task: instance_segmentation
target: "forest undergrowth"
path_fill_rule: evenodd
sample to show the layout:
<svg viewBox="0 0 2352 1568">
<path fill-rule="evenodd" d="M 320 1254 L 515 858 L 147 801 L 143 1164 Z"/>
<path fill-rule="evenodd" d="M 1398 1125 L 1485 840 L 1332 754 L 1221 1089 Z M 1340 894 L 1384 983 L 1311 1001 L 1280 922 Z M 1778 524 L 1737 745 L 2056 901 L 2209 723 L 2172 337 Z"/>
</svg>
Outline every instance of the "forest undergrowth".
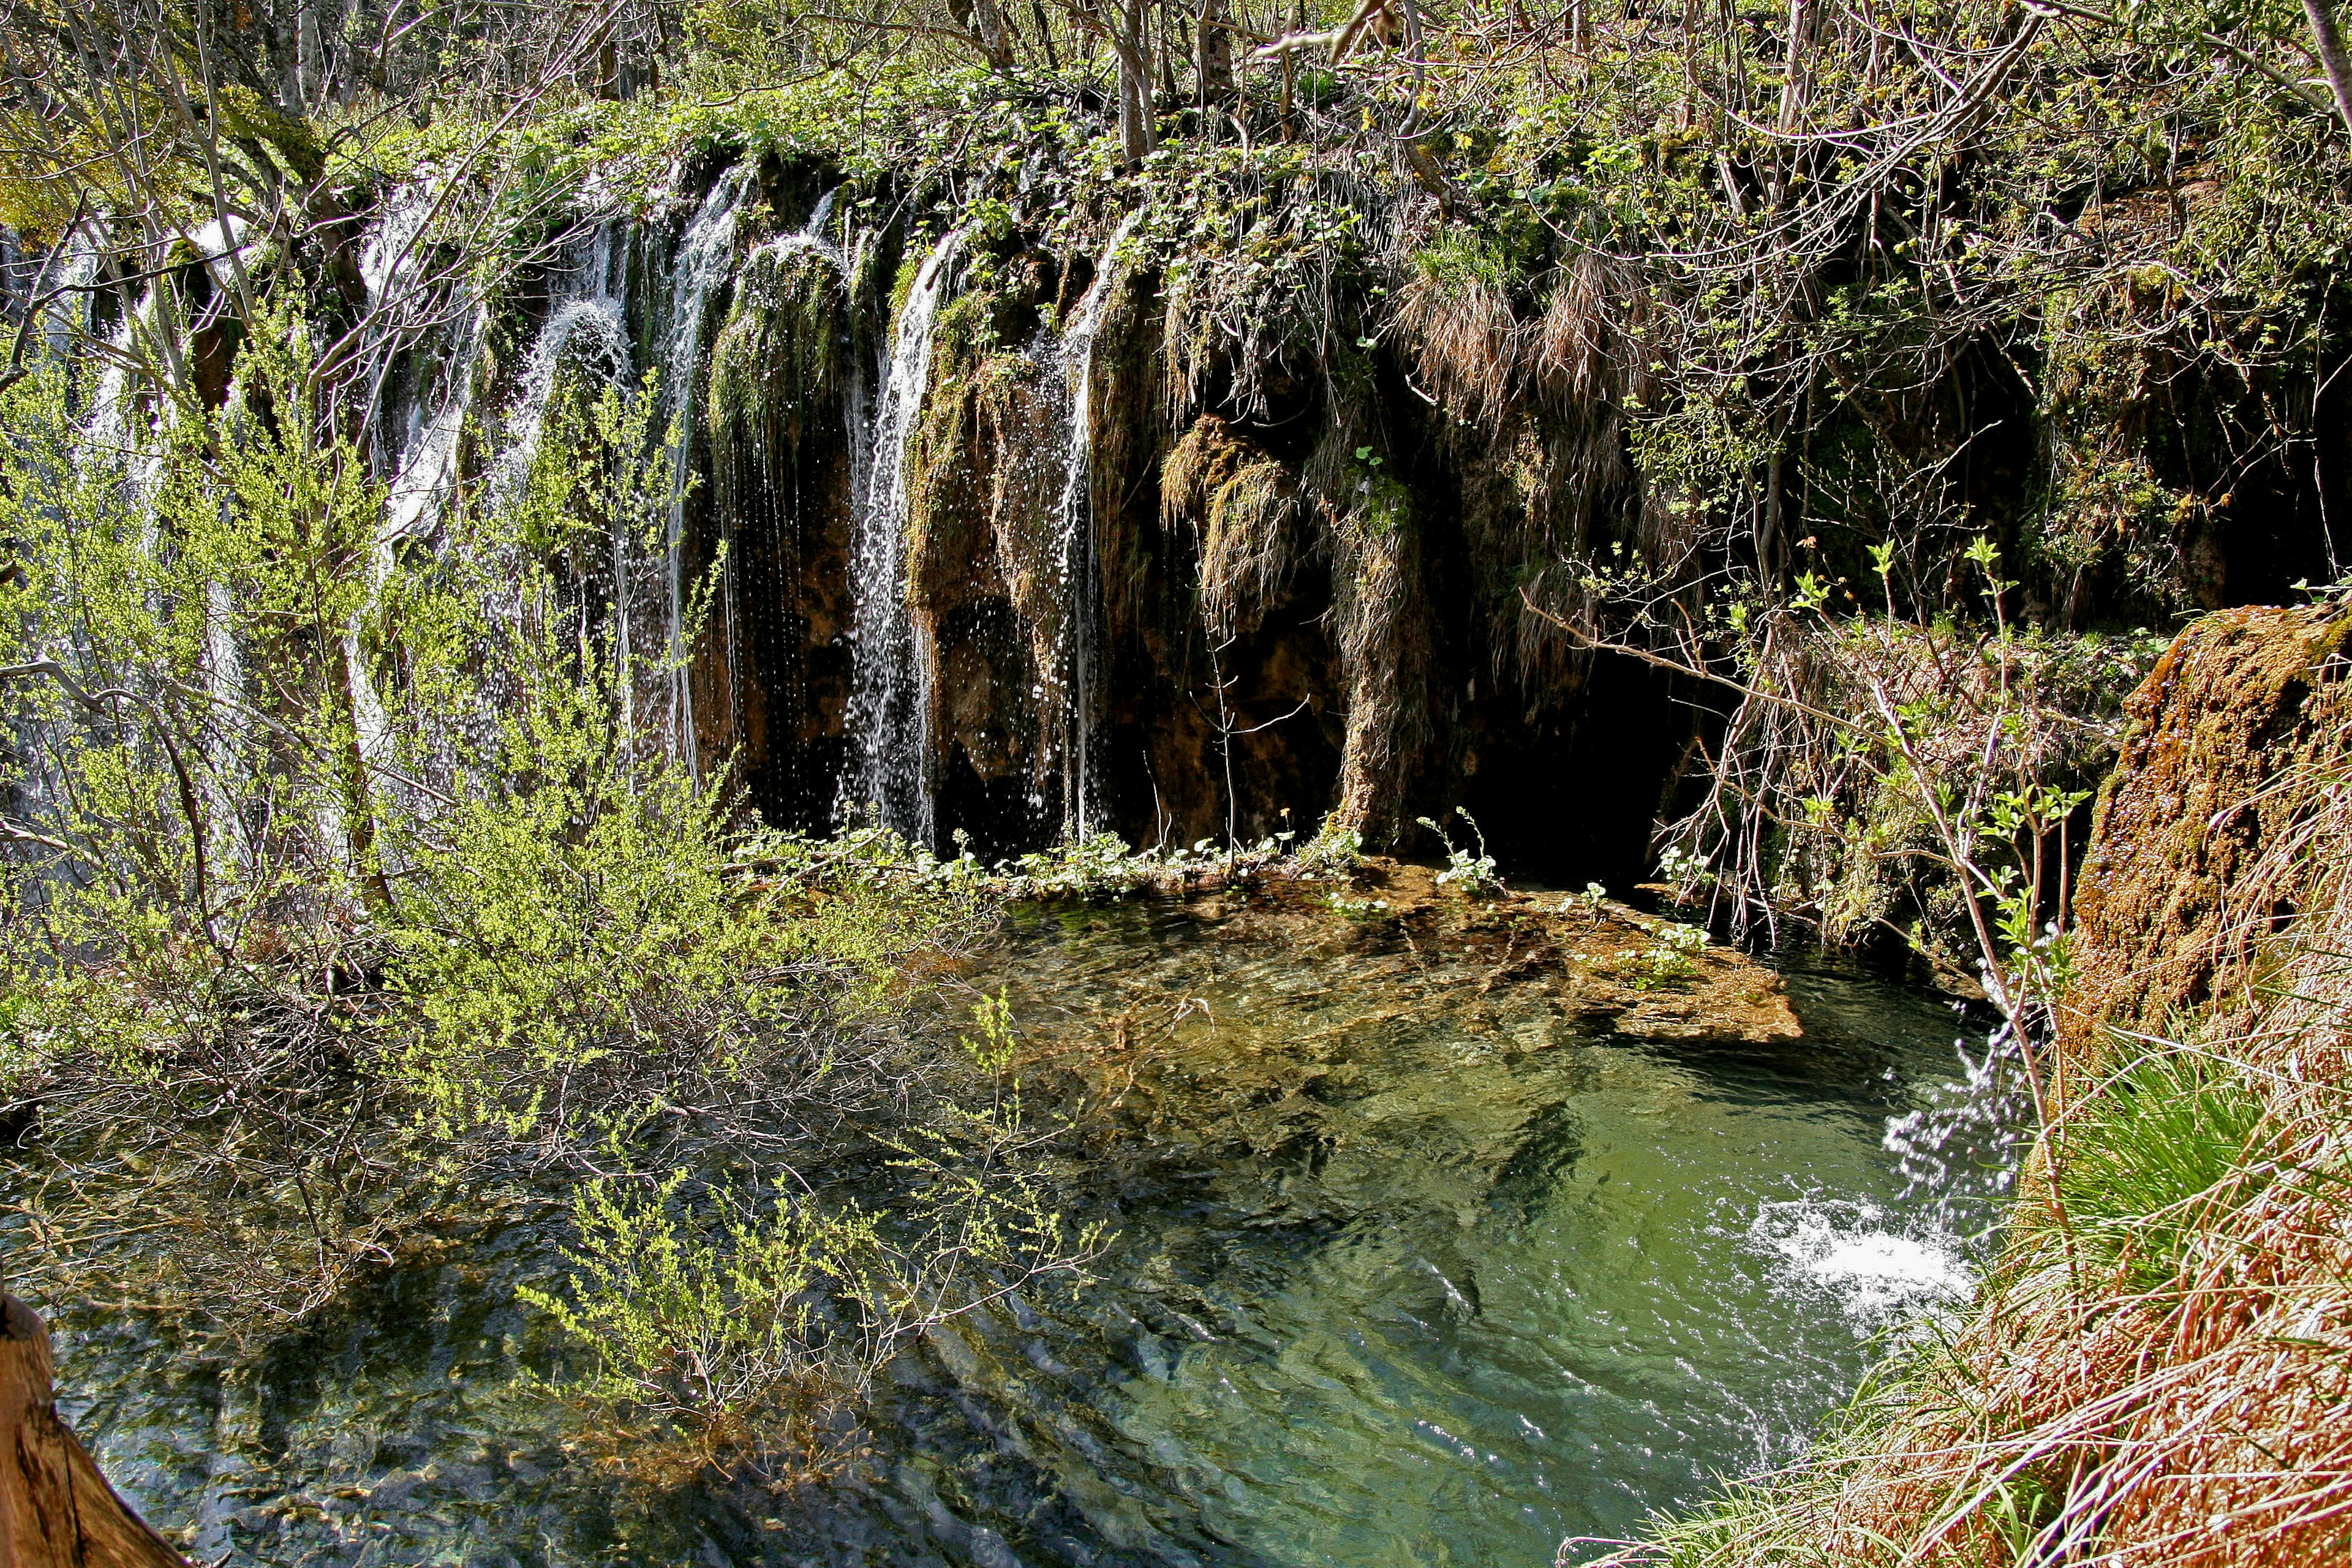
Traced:
<svg viewBox="0 0 2352 1568">
<path fill-rule="evenodd" d="M 668 477 L 642 460 L 650 391 L 573 400 L 544 433 L 520 499 L 445 519 L 446 550 L 399 554 L 374 546 L 383 489 L 307 398 L 308 330 L 281 317 L 245 345 L 226 405 L 176 426 L 166 460 L 143 477 L 87 451 L 53 373 L 8 389 L 4 529 L 23 549 L 0 594 L 15 773 L 0 964 L 0 1098 L 7 1106 L 7 1274 L 12 1288 L 167 1323 L 191 1356 L 233 1363 L 331 1310 L 366 1278 L 519 1215 L 572 1213 L 574 1242 L 534 1300 L 577 1342 L 590 1369 L 567 1388 L 635 1472 L 809 1465 L 840 1442 L 866 1383 L 915 1334 L 1017 1289 L 1082 1278 L 1100 1232 L 1066 1218 L 1036 1175 L 1040 1129 L 1008 1091 L 1001 1018 L 967 1047 L 940 1017 L 938 980 L 991 926 L 993 894 L 881 832 L 816 842 L 761 828 L 720 784 L 699 784 L 631 718 L 662 657 L 634 662 L 567 567 L 582 538 L 658 526 Z"/>
</svg>

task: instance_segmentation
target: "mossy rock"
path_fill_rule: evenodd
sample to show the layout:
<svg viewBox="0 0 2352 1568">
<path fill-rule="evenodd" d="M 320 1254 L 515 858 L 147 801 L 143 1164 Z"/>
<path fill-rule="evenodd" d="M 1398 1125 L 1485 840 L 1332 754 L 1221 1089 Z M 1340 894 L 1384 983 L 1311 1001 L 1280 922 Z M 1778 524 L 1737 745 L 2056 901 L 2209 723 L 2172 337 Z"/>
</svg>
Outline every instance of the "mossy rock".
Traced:
<svg viewBox="0 0 2352 1568">
<path fill-rule="evenodd" d="M 2275 851 L 2306 802 L 2337 771 L 2352 717 L 2352 615 L 2327 606 L 2240 608 L 2202 617 L 2182 631 L 2128 702 L 2129 729 L 2098 807 L 2074 901 L 2076 983 L 2060 1010 L 2067 1048 L 2096 1055 L 2107 1027 L 2163 1031 L 2175 1015 L 2224 999 L 2251 975 L 2262 941 L 2297 912 L 2308 868 Z"/>
<path fill-rule="evenodd" d="M 812 415 L 821 408 L 828 418 L 838 409 L 846 365 L 845 289 L 832 260 L 810 246 L 782 245 L 756 250 L 743 269 L 726 323 L 713 344 L 709 393 L 709 426 L 716 453 L 798 446 L 804 439 Z"/>
</svg>

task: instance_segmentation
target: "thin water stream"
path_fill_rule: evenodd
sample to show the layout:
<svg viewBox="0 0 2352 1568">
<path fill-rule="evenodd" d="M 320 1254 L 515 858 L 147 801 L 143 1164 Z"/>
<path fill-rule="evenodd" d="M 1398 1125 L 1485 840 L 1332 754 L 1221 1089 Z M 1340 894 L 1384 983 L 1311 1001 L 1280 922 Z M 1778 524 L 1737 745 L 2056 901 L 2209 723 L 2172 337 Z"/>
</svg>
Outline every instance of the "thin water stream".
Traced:
<svg viewBox="0 0 2352 1568">
<path fill-rule="evenodd" d="M 898 1364 L 868 1417 L 869 1452 L 839 1479 L 782 1500 L 747 1479 L 635 1500 L 595 1476 L 545 1384 L 561 1353 L 511 1290 L 552 1266 L 552 1222 L 524 1217 L 480 1227 L 243 1376 L 189 1368 L 156 1327 L 68 1314 L 61 1380 L 74 1418 L 127 1491 L 205 1557 L 273 1563 L 901 1563 L 1547 1564 L 1565 1537 L 1626 1535 L 1650 1509 L 1698 1499 L 1715 1478 L 1782 1462 L 1855 1384 L 1886 1326 L 1968 1289 L 1969 1246 L 2000 1186 L 1998 1119 L 1939 1087 L 1960 1077 L 1958 1020 L 1934 999 L 1824 967 L 1786 975 L 1806 1037 L 1780 1045 L 1638 1040 L 1578 1012 L 1564 975 L 1345 927 L 1277 928 L 1225 905 L 1131 904 L 1021 912 L 968 981 L 1011 1000 L 1034 1092 L 1077 1110 L 1085 1148 L 1072 1203 L 1118 1226 L 1101 1283 L 1074 1299 L 1040 1296 L 962 1325 Z"/>
</svg>

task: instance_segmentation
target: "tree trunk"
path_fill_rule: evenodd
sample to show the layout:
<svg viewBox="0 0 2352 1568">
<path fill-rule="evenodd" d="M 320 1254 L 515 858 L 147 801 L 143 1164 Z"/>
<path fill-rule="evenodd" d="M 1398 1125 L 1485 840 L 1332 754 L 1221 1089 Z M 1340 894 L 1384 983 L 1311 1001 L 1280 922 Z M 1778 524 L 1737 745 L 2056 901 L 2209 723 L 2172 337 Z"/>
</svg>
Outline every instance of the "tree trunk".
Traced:
<svg viewBox="0 0 2352 1568">
<path fill-rule="evenodd" d="M 1149 24 L 1150 0 L 1123 0 L 1110 38 L 1118 67 L 1119 122 L 1124 153 L 1129 164 L 1139 162 L 1156 144 L 1156 126 L 1153 108 Z"/>
<path fill-rule="evenodd" d="M 14 1568 L 189 1568 L 184 1560 L 116 1495 L 81 1445 L 56 1415 L 52 1394 L 53 1356 L 47 1327 L 39 1316 L 14 1297 L 0 1296 L 0 1563 Z"/>
<path fill-rule="evenodd" d="M 1231 101 L 1235 97 L 1233 56 L 1233 36 L 1229 28 L 1231 15 L 1229 0 L 1201 0 L 1196 50 L 1201 106 L 1204 108 Z"/>
<path fill-rule="evenodd" d="M 2331 0 L 2303 0 L 2319 57 L 2341 118 L 2348 132 L 2352 132 L 2352 58 L 2348 58 Z"/>
<path fill-rule="evenodd" d="M 1002 70 L 1009 68 L 1013 60 L 1010 32 L 1003 8 L 997 0 L 950 0 L 950 16 L 964 31 L 976 51 L 992 68 Z"/>
</svg>

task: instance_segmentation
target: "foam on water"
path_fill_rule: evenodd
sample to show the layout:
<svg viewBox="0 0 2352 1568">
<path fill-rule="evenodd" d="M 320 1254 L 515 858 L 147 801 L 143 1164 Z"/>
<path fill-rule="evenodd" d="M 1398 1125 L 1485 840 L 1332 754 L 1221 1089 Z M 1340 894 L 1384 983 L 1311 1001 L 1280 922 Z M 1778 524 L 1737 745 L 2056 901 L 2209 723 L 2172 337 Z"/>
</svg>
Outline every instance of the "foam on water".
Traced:
<svg viewBox="0 0 2352 1568">
<path fill-rule="evenodd" d="M 1875 1328 L 1912 1310 L 1965 1301 L 1972 1293 L 1977 1280 L 1957 1239 L 1938 1230 L 1895 1222 L 1878 1205 L 1864 1201 L 1808 1198 L 1764 1203 L 1748 1234 L 1752 1245 L 1779 1259 L 1799 1279 L 1834 1296 L 1844 1312 L 1862 1325 Z"/>
</svg>

